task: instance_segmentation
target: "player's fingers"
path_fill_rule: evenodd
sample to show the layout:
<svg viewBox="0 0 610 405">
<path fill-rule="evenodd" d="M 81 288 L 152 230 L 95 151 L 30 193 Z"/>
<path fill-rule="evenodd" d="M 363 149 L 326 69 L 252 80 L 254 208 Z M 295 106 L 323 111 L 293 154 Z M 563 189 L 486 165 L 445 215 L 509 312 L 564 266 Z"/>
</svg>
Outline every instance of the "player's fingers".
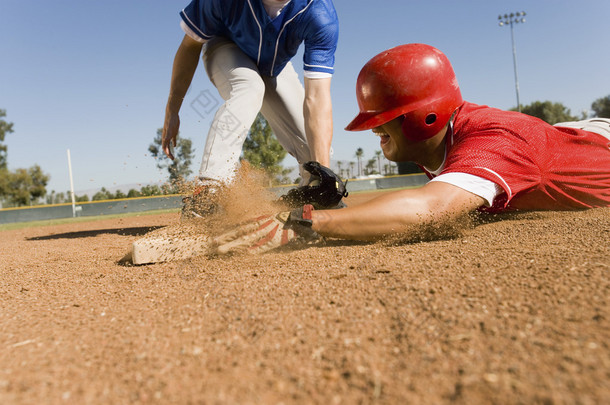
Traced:
<svg viewBox="0 0 610 405">
<path fill-rule="evenodd" d="M 237 228 L 218 236 L 213 239 L 214 243 L 218 245 L 222 245 L 238 239 L 242 236 L 255 231 L 260 228 L 260 224 L 257 222 L 250 222 L 252 223 L 247 223 L 238 227 Z"/>
<path fill-rule="evenodd" d="M 162 138 L 162 148 L 165 153 L 170 159 L 174 160 L 174 156 L 171 148 L 175 148 L 177 144 L 177 140 L 179 125 L 179 119 L 176 117 L 170 117 L 166 119 L 166 123 L 163 129 Z"/>
<path fill-rule="evenodd" d="M 168 146 L 167 146 L 163 148 L 164 153 L 172 160 L 174 160 L 174 157 L 170 147 Z"/>
<path fill-rule="evenodd" d="M 275 228 L 267 229 L 259 229 L 255 231 L 248 234 L 244 235 L 239 238 L 220 245 L 216 249 L 217 253 L 222 254 L 243 252 L 248 250 L 251 246 L 256 244 L 259 240 L 264 239 L 266 235 L 270 232 L 275 232 L 275 229 L 280 226 L 277 224 Z"/>
<path fill-rule="evenodd" d="M 259 240 L 256 244 L 252 245 L 248 248 L 248 253 L 255 254 L 261 254 L 286 244 L 295 237 L 294 231 L 290 229 L 278 229 L 271 237 L 266 240 Z"/>
<path fill-rule="evenodd" d="M 255 231 L 259 229 L 268 225 L 274 219 L 270 216 L 262 216 L 247 222 L 241 224 L 237 226 L 231 230 L 213 238 L 213 241 L 218 245 L 226 243 L 236 239 L 242 236 Z"/>
<path fill-rule="evenodd" d="M 166 156 L 173 160 L 173 155 L 171 151 L 170 144 L 171 146 L 171 139 L 168 134 L 167 131 L 164 131 L 161 145 L 162 149 Z"/>
</svg>

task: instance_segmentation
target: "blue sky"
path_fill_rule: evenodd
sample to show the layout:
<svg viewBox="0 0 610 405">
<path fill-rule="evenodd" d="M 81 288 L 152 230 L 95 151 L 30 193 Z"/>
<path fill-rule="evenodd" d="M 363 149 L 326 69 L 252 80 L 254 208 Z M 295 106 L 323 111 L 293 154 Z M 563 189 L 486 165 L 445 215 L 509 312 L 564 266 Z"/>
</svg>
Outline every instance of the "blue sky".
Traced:
<svg viewBox="0 0 610 405">
<path fill-rule="evenodd" d="M 64 191 L 70 189 L 66 150 L 71 149 L 75 192 L 129 184 L 161 183 L 167 174 L 157 169 L 146 149 L 162 124 L 173 58 L 182 37 L 178 13 L 189 2 L 178 0 L 118 0 L 90 1 L 62 0 L 31 2 L 20 0 L 0 0 L 0 109 L 5 109 L 15 131 L 7 136 L 9 169 L 39 165 L 52 177 L 47 190 Z M 510 28 L 497 26 L 498 14 L 525 10 L 527 22 L 514 26 L 521 104 L 547 100 L 564 103 L 575 116 L 588 110 L 594 100 L 610 94 L 610 54 L 608 50 L 610 2 L 603 0 L 537 0 L 418 1 L 388 0 L 377 2 L 361 0 L 334 0 L 340 20 L 340 38 L 332 87 L 334 115 L 333 160 L 354 160 L 355 149 L 362 146 L 368 159 L 379 149 L 378 139 L 369 132 L 351 133 L 342 130 L 356 113 L 355 82 L 360 68 L 373 56 L 383 50 L 403 43 L 420 42 L 435 46 L 447 54 L 453 63 L 465 100 L 507 109 L 516 105 Z M 181 135 L 192 139 L 196 150 L 194 169 L 198 168 L 212 114 L 200 105 L 192 104 L 206 96 L 211 104 L 220 99 L 200 66 L 183 105 Z M 298 72 L 303 72 L 300 53 L 293 61 Z M 293 165 L 294 161 L 287 157 L 284 164 Z"/>
</svg>

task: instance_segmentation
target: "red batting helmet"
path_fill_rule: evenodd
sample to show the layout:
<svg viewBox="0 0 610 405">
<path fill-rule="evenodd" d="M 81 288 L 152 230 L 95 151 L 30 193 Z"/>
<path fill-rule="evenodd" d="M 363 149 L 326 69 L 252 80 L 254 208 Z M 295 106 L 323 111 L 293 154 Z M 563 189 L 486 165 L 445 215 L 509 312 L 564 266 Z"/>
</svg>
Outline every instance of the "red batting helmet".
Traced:
<svg viewBox="0 0 610 405">
<path fill-rule="evenodd" d="M 364 130 L 374 128 L 386 123 L 399 116 L 404 115 L 402 127 L 404 135 L 409 139 L 414 141 L 425 140 L 435 135 L 446 125 L 454 111 L 463 103 L 462 97 L 454 71 L 447 57 L 439 50 L 431 46 L 423 44 L 406 44 L 385 51 L 372 58 L 361 70 L 357 80 L 356 91 L 360 112 L 345 129 L 351 131 Z"/>
</svg>

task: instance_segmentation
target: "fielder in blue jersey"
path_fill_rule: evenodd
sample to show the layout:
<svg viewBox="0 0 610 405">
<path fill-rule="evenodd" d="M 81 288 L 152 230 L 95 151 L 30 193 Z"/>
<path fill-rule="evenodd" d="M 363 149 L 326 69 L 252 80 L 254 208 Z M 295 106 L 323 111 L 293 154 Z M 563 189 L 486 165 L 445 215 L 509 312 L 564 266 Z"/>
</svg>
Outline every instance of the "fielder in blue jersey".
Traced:
<svg viewBox="0 0 610 405">
<path fill-rule="evenodd" d="M 230 183 L 235 177 L 243 144 L 249 129 L 259 112 L 265 117 L 280 143 L 301 165 L 308 161 L 316 161 L 325 166 L 329 166 L 333 127 L 330 86 L 338 37 L 338 21 L 332 0 L 193 0 L 180 14 L 184 37 L 175 56 L 163 130 L 162 149 L 173 160 L 171 147 L 175 146 L 179 127 L 179 111 L 201 56 L 208 76 L 225 102 L 217 111 L 208 134 L 199 175 L 203 192 L 196 191 L 197 199 L 205 199 L 217 186 Z M 303 67 L 304 73 L 304 87 L 290 61 L 304 43 Z M 205 204 L 191 204 L 194 208 L 187 207 L 187 216 L 204 216 L 209 207 Z M 309 173 L 301 172 L 306 185 Z"/>
</svg>

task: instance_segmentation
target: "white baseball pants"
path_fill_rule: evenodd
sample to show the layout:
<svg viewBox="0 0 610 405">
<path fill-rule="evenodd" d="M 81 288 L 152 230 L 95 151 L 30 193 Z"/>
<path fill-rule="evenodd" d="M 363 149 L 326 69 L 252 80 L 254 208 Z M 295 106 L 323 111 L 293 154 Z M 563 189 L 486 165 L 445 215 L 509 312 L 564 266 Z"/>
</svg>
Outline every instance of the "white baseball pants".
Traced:
<svg viewBox="0 0 610 405">
<path fill-rule="evenodd" d="M 207 74 L 225 101 L 216 113 L 208 133 L 199 174 L 200 179 L 205 182 L 205 179 L 228 183 L 233 180 L 239 165 L 239 159 L 247 134 L 259 111 L 266 118 L 278 140 L 285 150 L 301 164 L 310 160 L 310 152 L 305 133 L 303 109 L 304 97 L 304 89 L 291 63 L 287 65 L 277 77 L 269 77 L 260 75 L 255 63 L 247 56 L 233 42 L 223 38 L 214 38 L 205 44 L 202 58 Z"/>
<path fill-rule="evenodd" d="M 578 121 L 557 123 L 555 126 L 562 127 L 569 127 L 573 128 L 582 129 L 589 132 L 593 132 L 602 135 L 610 140 L 610 119 L 604 118 L 594 118 Z"/>
</svg>

